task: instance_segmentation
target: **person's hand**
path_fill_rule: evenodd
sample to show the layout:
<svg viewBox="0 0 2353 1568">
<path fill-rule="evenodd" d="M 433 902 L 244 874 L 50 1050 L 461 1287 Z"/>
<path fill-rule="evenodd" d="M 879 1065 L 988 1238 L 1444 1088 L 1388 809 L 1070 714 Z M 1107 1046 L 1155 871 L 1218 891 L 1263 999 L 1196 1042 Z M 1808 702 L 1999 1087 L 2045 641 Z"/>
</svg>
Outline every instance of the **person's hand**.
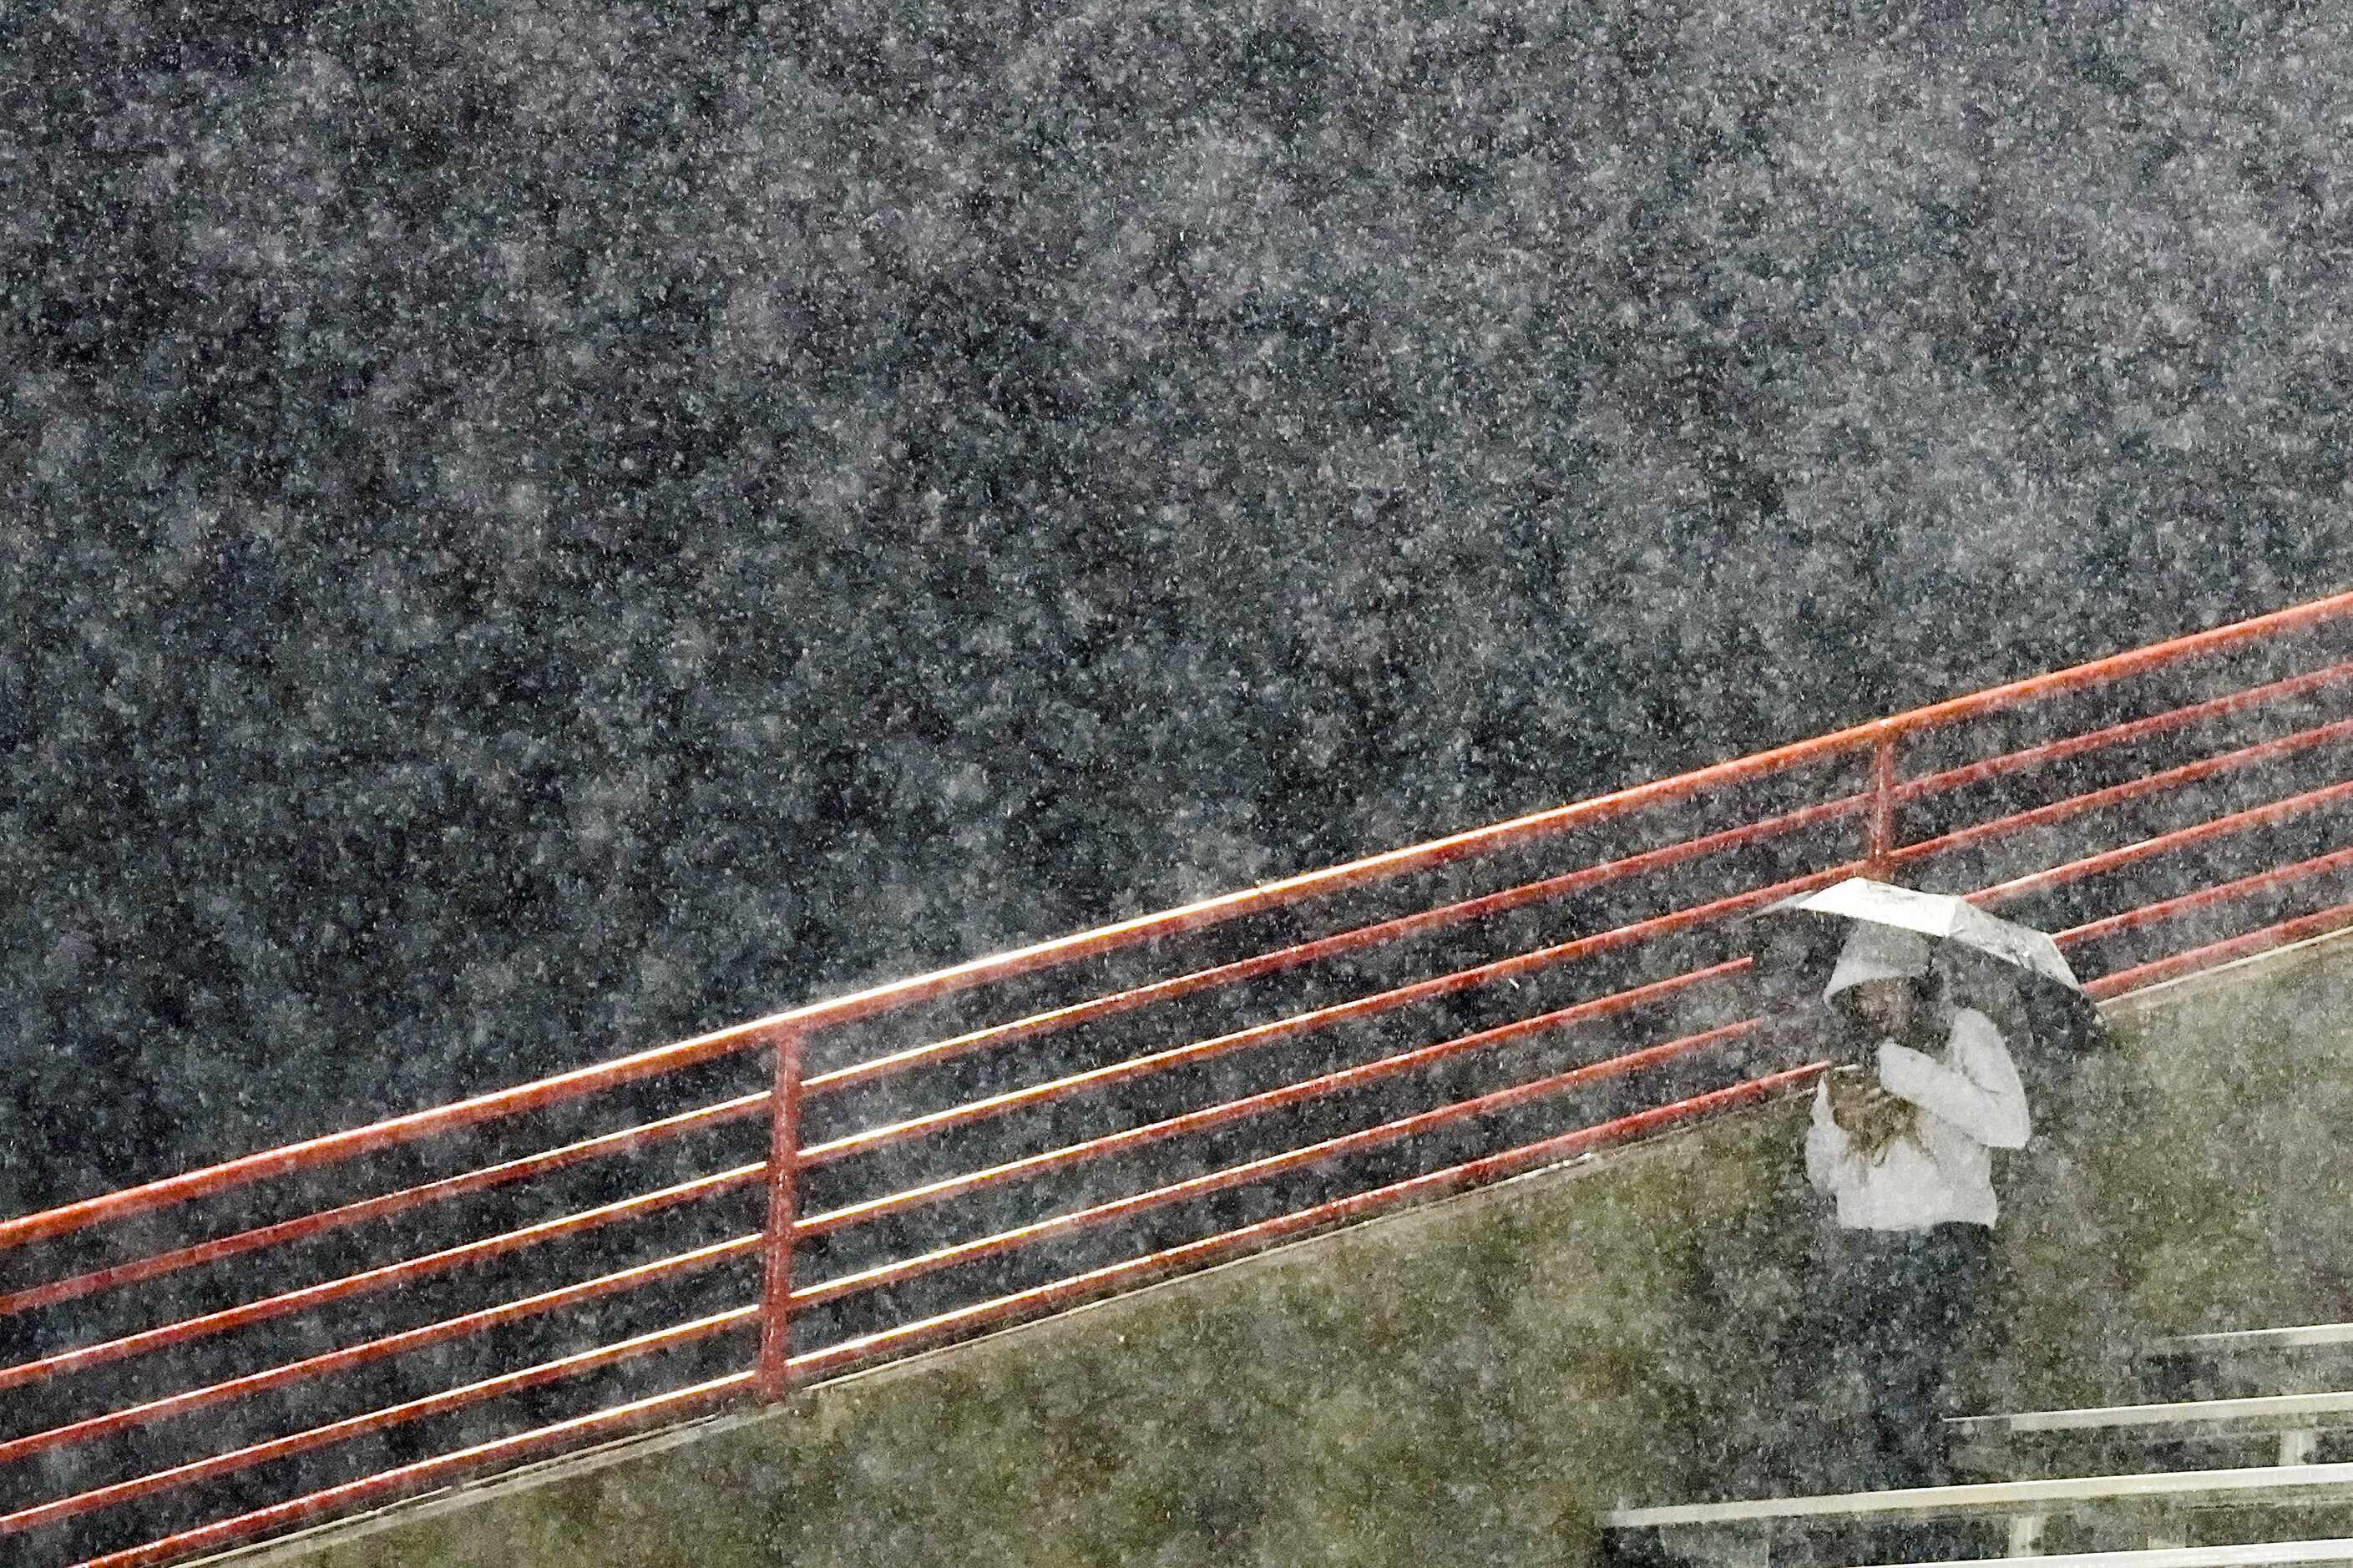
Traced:
<svg viewBox="0 0 2353 1568">
<path fill-rule="evenodd" d="M 1869 1068 L 1856 1064 L 1832 1068 L 1827 1078 L 1831 1118 L 1836 1124 L 1852 1136 L 1873 1118 L 1879 1102 L 1891 1097 Z"/>
<path fill-rule="evenodd" d="M 1859 1152 L 1874 1159 L 1886 1146 L 1913 1130 L 1917 1113 L 1914 1106 L 1887 1089 L 1870 1068 L 1857 1065 L 1833 1068 L 1828 1079 L 1832 1120 L 1847 1133 Z"/>
</svg>

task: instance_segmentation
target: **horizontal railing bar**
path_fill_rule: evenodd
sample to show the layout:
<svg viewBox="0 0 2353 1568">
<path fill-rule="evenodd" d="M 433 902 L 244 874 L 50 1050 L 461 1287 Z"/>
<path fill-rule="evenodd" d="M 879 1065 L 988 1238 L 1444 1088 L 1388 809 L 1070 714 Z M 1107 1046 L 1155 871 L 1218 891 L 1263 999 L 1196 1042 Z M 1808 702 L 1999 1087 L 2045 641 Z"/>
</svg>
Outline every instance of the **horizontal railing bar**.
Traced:
<svg viewBox="0 0 2353 1568">
<path fill-rule="evenodd" d="M 878 1265 L 792 1292 L 795 1309 L 820 1304 L 1156 1208 L 1235 1187 L 1427 1132 L 1472 1117 L 1507 1109 L 1609 1078 L 1620 1077 L 1743 1036 L 1757 1027 L 1757 1019 L 1746 1019 L 1486 1094 L 1090 1206 L 992 1235 L 946 1246 L 918 1256 Z"/>
<path fill-rule="evenodd" d="M 2346 800 L 2353 800 L 2353 780 L 2348 780 L 2145 839 L 1987 887 L 1969 896 L 1970 902 L 1983 904 L 2021 897 L 2233 833 L 2267 825 Z"/>
<path fill-rule="evenodd" d="M 2331 852 L 2124 911 L 2053 933 L 2053 941 L 2062 945 L 2100 940 L 2184 913 L 2242 898 L 2284 884 L 2353 866 L 2353 845 Z"/>
<path fill-rule="evenodd" d="M 957 991 L 1203 927 L 1386 877 L 1443 865 L 1464 857 L 1851 752 L 1878 742 L 2117 679 L 2256 638 L 2298 630 L 2353 612 L 2353 593 L 2343 593 L 1846 728 L 1840 731 L 1500 823 L 889 983 L 541 1079 L 285 1146 L 0 1223 L 0 1250 L 264 1179 L 569 1099 L 766 1043 L 780 1027 L 829 1027 Z"/>
<path fill-rule="evenodd" d="M 2353 660 L 2270 683 L 1921 776 L 1898 785 L 1893 793 L 1899 805 L 2113 745 L 2124 744 L 2274 700 L 2299 695 L 2353 678 Z"/>
<path fill-rule="evenodd" d="M 0 1251 L 276 1177 L 461 1129 L 486 1121 L 532 1110 L 765 1044 L 789 1021 L 777 1015 L 511 1088 L 284 1146 L 0 1223 Z"/>
<path fill-rule="evenodd" d="M 791 1360 L 797 1381 L 812 1380 L 903 1352 L 916 1345 L 1109 1293 L 1124 1285 L 1205 1264 L 1229 1255 L 1256 1249 L 1300 1233 L 1486 1183 L 1594 1147 L 1761 1100 L 1811 1080 L 1827 1064 L 1814 1061 L 1788 1071 L 1746 1082 L 1400 1181 L 1142 1257 L 1116 1262 L 1063 1279 L 807 1352 Z"/>
<path fill-rule="evenodd" d="M 1420 1068 L 1480 1049 L 1615 1015 L 1711 981 L 1745 972 L 1754 961 L 1742 958 L 1324 1074 L 1208 1107 L 803 1217 L 796 1226 L 796 1236 L 817 1236 L 1063 1166 L 1123 1152 L 1150 1142 L 1205 1131 L 1251 1116 Z"/>
<path fill-rule="evenodd" d="M 284 1243 L 411 1209 L 426 1204 L 564 1168 L 596 1157 L 625 1152 L 659 1140 L 759 1114 L 766 1109 L 771 1093 L 761 1090 L 644 1124 L 617 1130 L 571 1144 L 293 1218 L 0 1296 L 0 1317 L 28 1310 Z"/>
<path fill-rule="evenodd" d="M 756 1232 L 531 1296 L 114 1411 L 0 1443 L 0 1464 L 158 1421 L 495 1328 L 508 1323 L 755 1255 L 765 1238 Z"/>
<path fill-rule="evenodd" d="M 155 1568 L 201 1551 L 227 1546 L 349 1508 L 447 1482 L 491 1467 L 681 1418 L 735 1399 L 750 1390 L 754 1374 L 745 1370 L 358 1479 L 90 1560 L 79 1568 Z"/>
<path fill-rule="evenodd" d="M 2353 922 L 2353 903 L 2345 903 L 2165 957 L 2086 983 L 2083 990 L 2096 999 L 2108 999 L 2242 957 L 2332 931 Z"/>
<path fill-rule="evenodd" d="M 2353 737 L 2353 719 L 2347 719 L 2221 753 L 2105 788 L 2073 796 L 1898 847 L 1888 857 L 1893 864 L 1907 864 L 2024 828 L 2043 826 L 2291 753 Z"/>
<path fill-rule="evenodd" d="M 812 1026 L 829 1026 L 1064 962 L 1093 956 L 1157 937 L 1174 935 L 1388 876 L 1427 869 L 1472 855 L 1872 746 L 1880 740 L 1957 722 L 2034 700 L 2102 684 L 2256 638 L 2293 631 L 2353 612 L 2353 593 L 2345 593 L 1951 699 L 1812 738 L 1506 821 L 1029 946 L 809 1005 L 785 1016 Z"/>
<path fill-rule="evenodd" d="M 1418 1002 L 1457 993 L 1732 916 L 1860 872 L 1862 862 L 1850 863 L 1605 931 L 1198 1041 L 1157 1051 L 830 1140 L 802 1150 L 806 1165 L 828 1163 L 994 1116 L 1134 1079 L 1343 1022 L 1377 1016 Z"/>
<path fill-rule="evenodd" d="M 704 1339 L 756 1321 L 760 1308 L 754 1304 L 736 1308 L 420 1397 L 0 1515 L 0 1534 L 16 1533 L 374 1433 Z"/>
<path fill-rule="evenodd" d="M 0 1369 L 0 1391 L 98 1365 L 390 1288 L 449 1268 L 499 1256 L 565 1236 L 633 1218 L 762 1181 L 767 1166 L 763 1162 L 697 1178 L 584 1211 L 210 1313 Z"/>
<path fill-rule="evenodd" d="M 1569 895 L 1602 884 L 1656 870 L 1858 812 L 1869 804 L 1869 796 L 1859 793 L 1784 813 L 1747 825 L 1599 863 L 1589 867 L 1098 997 L 862 1061 L 814 1076 L 803 1086 L 808 1094 L 838 1089 L 944 1061 L 980 1048 L 999 1046 L 1210 988 L 1229 984 L 1436 929 Z"/>
<path fill-rule="evenodd" d="M 1839 734 L 1873 735 L 1887 731 L 1906 733 L 1978 717 L 2018 705 L 2123 679 L 2189 658 L 2253 639 L 2299 630 L 2353 612 L 2353 592 L 2347 592 L 2134 650 L 2129 650 L 2057 671 L 1915 709 L 1873 724 L 1862 724 Z"/>
</svg>

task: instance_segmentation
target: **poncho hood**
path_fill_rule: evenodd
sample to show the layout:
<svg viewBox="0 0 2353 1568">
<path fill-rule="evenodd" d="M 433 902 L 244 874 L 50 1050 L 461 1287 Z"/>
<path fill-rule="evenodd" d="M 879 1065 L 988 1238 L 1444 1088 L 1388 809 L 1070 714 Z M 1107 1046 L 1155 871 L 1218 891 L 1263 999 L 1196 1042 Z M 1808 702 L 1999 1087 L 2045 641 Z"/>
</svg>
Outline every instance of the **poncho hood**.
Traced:
<svg viewBox="0 0 2353 1568">
<path fill-rule="evenodd" d="M 1927 939 L 1917 932 L 1871 922 L 1858 922 L 1846 942 L 1822 994 L 1826 1001 L 1858 984 L 1875 980 L 1923 977 L 1930 971 L 1930 950 Z"/>
</svg>

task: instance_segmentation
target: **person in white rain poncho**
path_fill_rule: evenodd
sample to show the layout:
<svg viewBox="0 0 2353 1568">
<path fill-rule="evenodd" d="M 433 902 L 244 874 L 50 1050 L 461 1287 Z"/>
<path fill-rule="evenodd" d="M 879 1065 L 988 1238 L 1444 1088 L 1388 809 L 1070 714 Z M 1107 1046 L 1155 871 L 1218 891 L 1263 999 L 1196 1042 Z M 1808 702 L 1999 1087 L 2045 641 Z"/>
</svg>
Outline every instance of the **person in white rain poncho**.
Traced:
<svg viewBox="0 0 2353 1568">
<path fill-rule="evenodd" d="M 1927 939 L 1899 928 L 1860 922 L 1842 951 L 1823 994 L 1852 1033 L 1817 1091 L 1805 1151 L 1810 1182 L 1834 1199 L 1840 1242 L 1840 1301 L 1847 1350 L 1857 1358 L 1872 1403 L 1862 1484 L 1873 1488 L 1933 1485 L 1944 1479 L 1937 1404 L 1953 1351 L 1973 1311 L 1988 1269 L 1998 1206 L 1991 1179 L 1991 1150 L 2023 1148 L 2032 1130 L 2022 1086 L 2002 1036 L 1984 1013 L 1951 1006 L 1932 979 Z"/>
</svg>

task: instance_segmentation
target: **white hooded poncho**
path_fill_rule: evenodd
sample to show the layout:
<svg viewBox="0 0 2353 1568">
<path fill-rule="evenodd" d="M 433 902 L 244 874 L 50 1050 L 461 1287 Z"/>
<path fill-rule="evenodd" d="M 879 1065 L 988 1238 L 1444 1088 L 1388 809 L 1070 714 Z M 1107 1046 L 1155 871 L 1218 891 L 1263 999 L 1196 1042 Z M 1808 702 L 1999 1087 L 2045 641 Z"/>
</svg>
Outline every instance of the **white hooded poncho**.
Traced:
<svg viewBox="0 0 2353 1568">
<path fill-rule="evenodd" d="M 1956 1008 L 1944 1048 L 1934 1056 L 1883 1039 L 1875 1049 L 1879 1082 L 1919 1110 L 1915 1131 L 1887 1145 L 1875 1159 L 1865 1159 L 1831 1117 L 1827 1082 L 1818 1088 L 1805 1151 L 1809 1179 L 1835 1199 L 1838 1225 L 1848 1229 L 1916 1230 L 1947 1221 L 1993 1225 L 1998 1210 L 1992 1187 L 1990 1150 L 2023 1148 L 2031 1131 L 2022 1084 L 1998 1029 L 1984 1014 Z M 1930 962 L 1926 939 L 1895 928 L 1862 922 L 1848 942 L 1823 993 L 1826 1000 L 1865 980 L 1925 976 Z"/>
</svg>

